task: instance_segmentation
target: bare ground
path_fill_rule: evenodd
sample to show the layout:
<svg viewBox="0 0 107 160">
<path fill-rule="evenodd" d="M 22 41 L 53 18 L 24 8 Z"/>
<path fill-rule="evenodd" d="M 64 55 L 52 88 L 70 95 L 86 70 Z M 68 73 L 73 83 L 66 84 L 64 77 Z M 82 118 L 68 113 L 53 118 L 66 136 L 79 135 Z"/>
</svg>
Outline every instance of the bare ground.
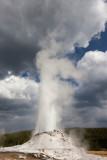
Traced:
<svg viewBox="0 0 107 160">
<path fill-rule="evenodd" d="M 40 159 L 34 158 L 33 156 L 29 154 L 19 153 L 12 153 L 14 152 L 10 153 L 6 152 L 4 153 L 0 153 L 0 160 L 19 160 L 20 158 L 19 159 L 20 155 L 27 157 L 26 158 L 26 160 L 42 160 Z M 99 155 L 103 157 L 107 157 L 107 151 L 87 151 L 88 154 L 94 154 Z"/>
<path fill-rule="evenodd" d="M 87 151 L 88 154 L 92 154 L 99 155 L 103 157 L 107 157 L 107 151 Z"/>
<path fill-rule="evenodd" d="M 22 157 L 26 157 L 26 160 L 41 160 L 41 159 L 37 159 L 37 158 L 35 158 L 31 155 L 30 154 L 23 154 L 23 153 L 13 153 L 13 152 L 12 153 L 5 152 L 5 153 L 0 153 L 0 160 L 19 160 L 20 159 L 21 160 L 21 158 L 18 158 L 22 156 Z M 23 158 L 22 159 L 23 159 Z"/>
</svg>

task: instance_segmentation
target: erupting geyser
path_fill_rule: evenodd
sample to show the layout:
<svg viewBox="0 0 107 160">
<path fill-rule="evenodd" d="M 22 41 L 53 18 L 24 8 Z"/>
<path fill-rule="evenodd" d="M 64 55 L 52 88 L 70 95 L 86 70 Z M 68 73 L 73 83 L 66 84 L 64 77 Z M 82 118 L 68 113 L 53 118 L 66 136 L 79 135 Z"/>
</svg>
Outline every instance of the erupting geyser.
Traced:
<svg viewBox="0 0 107 160">
<path fill-rule="evenodd" d="M 73 92 L 76 90 L 71 83 L 68 83 L 68 79 L 73 80 L 76 82 L 79 82 L 83 73 L 74 64 L 70 58 L 68 58 L 67 53 L 73 53 L 76 45 L 83 47 L 87 47 L 92 37 L 105 29 L 105 24 L 107 20 L 107 5 L 106 1 L 100 0 L 47 0 L 39 1 L 41 0 L 36 0 L 32 2 L 37 5 L 37 11 L 36 13 L 38 17 L 34 18 L 36 26 L 36 32 L 34 32 L 34 26 L 26 25 L 31 28 L 32 28 L 32 32 L 29 31 L 29 27 L 27 30 L 29 33 L 29 38 L 32 33 L 36 33 L 40 50 L 36 56 L 36 66 L 38 70 L 40 77 L 40 90 L 38 104 L 38 117 L 35 132 L 31 139 L 27 142 L 22 145 L 14 146 L 12 147 L 0 148 L 0 151 L 5 152 L 5 151 L 14 152 L 12 151 L 18 152 L 33 153 L 37 157 L 46 159 L 67 160 L 103 160 L 101 159 L 107 160 L 107 158 L 103 158 L 99 156 L 90 155 L 86 154 L 84 150 L 76 146 L 72 138 L 66 138 L 61 132 L 57 130 L 61 120 L 61 111 L 62 106 L 66 108 L 68 103 L 71 107 L 71 100 Z M 33 12 L 31 10 L 30 16 L 27 15 L 27 18 L 31 16 Z M 23 16 L 28 12 L 24 11 L 26 12 L 22 12 Z M 32 18 L 31 20 L 28 22 L 32 22 Z M 41 36 L 43 31 L 43 37 Z M 38 10 L 38 6 L 40 7 Z"/>
<path fill-rule="evenodd" d="M 54 102 L 56 99 L 57 98 L 55 93 L 53 92 L 56 91 L 55 82 L 53 81 L 51 76 L 44 77 L 46 76 L 44 75 L 43 76 L 41 72 L 41 76 L 40 93 L 39 105 L 38 118 L 36 132 L 47 131 L 53 131 L 56 127 L 56 117 L 55 104 Z M 44 74 L 46 71 L 44 68 Z M 42 67 L 46 68 L 44 66 Z M 49 72 L 49 69 L 48 70 Z"/>
</svg>

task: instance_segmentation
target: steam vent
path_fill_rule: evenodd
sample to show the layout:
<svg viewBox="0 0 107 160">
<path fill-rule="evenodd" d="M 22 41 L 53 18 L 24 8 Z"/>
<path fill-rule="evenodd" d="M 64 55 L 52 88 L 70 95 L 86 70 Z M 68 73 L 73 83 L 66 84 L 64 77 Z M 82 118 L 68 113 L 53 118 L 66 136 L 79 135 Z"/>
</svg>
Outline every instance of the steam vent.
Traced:
<svg viewBox="0 0 107 160">
<path fill-rule="evenodd" d="M 86 154 L 84 150 L 80 148 L 76 147 L 72 140 L 70 138 L 66 138 L 60 131 L 55 130 L 52 132 L 42 132 L 35 135 L 27 142 L 21 145 L 17 145 L 17 146 L 1 148 L 0 151 L 3 152 L 20 152 L 29 153 L 33 154 L 36 158 L 39 158 L 47 160 L 52 160 L 50 159 L 59 160 L 94 160 L 107 160 L 107 158 L 103 158 L 99 156 L 91 155 Z"/>
</svg>

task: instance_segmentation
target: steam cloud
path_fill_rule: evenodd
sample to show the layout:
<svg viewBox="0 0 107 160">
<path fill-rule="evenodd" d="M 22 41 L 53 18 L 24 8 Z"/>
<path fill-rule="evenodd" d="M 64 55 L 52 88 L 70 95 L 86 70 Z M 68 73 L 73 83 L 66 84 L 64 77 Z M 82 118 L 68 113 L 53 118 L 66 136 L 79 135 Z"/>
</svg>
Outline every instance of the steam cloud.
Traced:
<svg viewBox="0 0 107 160">
<path fill-rule="evenodd" d="M 42 20 L 47 20 L 44 25 L 49 28 L 46 31 L 46 37 L 39 41 L 39 44 L 42 50 L 38 52 L 36 59 L 36 65 L 40 74 L 40 96 L 38 105 L 39 105 L 37 129 L 39 131 L 52 131 L 57 128 L 60 123 L 61 119 L 61 109 L 72 94 L 75 89 L 75 87 L 67 82 L 67 79 L 75 79 L 75 81 L 79 81 L 82 75 L 82 71 L 75 67 L 73 63 L 65 56 L 68 52 L 72 53 L 75 49 L 75 45 L 82 47 L 87 47 L 89 42 L 93 36 L 97 34 L 98 37 L 100 37 L 99 33 L 105 29 L 105 24 L 107 20 L 107 4 L 102 0 L 84 0 L 80 2 L 79 0 L 73 1 L 74 0 L 63 1 L 65 0 L 58 1 L 60 0 L 51 1 L 53 0 L 46 0 L 44 7 L 40 7 L 40 12 L 43 13 L 42 17 L 38 17 L 41 19 L 40 22 L 44 21 Z M 47 14 L 49 16 L 51 10 L 50 19 L 52 23 L 51 29 L 47 24 L 50 23 L 47 18 Z M 56 13 L 54 7 L 57 6 Z"/>
</svg>

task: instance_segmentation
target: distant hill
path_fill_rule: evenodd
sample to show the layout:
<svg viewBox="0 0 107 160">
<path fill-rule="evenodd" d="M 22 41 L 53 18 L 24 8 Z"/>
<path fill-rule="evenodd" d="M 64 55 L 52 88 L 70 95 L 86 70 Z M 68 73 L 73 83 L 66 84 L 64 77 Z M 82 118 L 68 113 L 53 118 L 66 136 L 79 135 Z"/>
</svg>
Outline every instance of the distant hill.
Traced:
<svg viewBox="0 0 107 160">
<path fill-rule="evenodd" d="M 79 141 L 84 145 L 84 144 L 89 145 L 88 150 L 96 150 L 94 151 L 101 150 L 99 151 L 103 150 L 107 150 L 107 128 L 66 128 L 65 131 L 67 134 L 71 134 L 72 136 L 74 135 L 76 139 L 77 136 L 77 142 L 79 137 Z M 8 134 L 7 134 L 0 136 L 0 146 L 6 147 L 16 145 L 22 144 L 26 142 L 30 139 L 33 130 L 27 130 L 29 131 L 24 131 L 16 132 Z"/>
</svg>

